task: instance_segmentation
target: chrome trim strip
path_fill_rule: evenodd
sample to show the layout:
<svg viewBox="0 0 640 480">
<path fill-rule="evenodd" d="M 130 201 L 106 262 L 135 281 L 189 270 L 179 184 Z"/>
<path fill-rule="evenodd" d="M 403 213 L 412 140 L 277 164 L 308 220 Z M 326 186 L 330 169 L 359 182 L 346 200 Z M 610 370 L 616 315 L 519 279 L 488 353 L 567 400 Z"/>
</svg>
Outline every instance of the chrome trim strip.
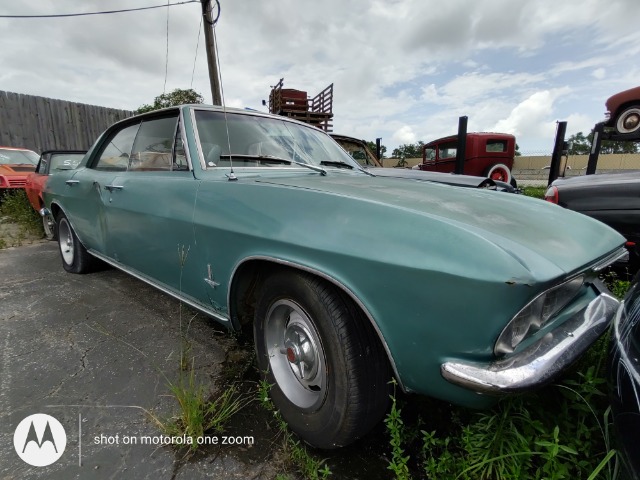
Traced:
<svg viewBox="0 0 640 480">
<path fill-rule="evenodd" d="M 186 137 L 184 118 L 184 109 L 180 108 L 179 111 L 179 118 L 178 116 L 179 121 L 177 126 L 180 130 L 180 135 L 187 160 L 189 170 L 193 173 L 194 170 L 187 138 Z M 175 151 L 175 144 L 174 149 Z"/>
<path fill-rule="evenodd" d="M 134 270 L 128 268 L 122 264 L 92 249 L 89 249 L 88 253 L 110 265 L 150 285 L 197 310 L 229 326 L 231 321 L 227 318 L 209 309 L 204 305 L 194 300 L 191 300 L 167 287 L 153 281 L 147 276 Z"/>
<path fill-rule="evenodd" d="M 624 260 L 628 260 L 629 253 L 624 246 L 622 246 L 611 254 L 600 261 L 594 264 L 591 268 L 594 272 L 598 272 L 617 261 Z"/>
<path fill-rule="evenodd" d="M 394 375 L 404 393 L 410 392 L 404 387 L 391 352 L 386 341 L 373 317 L 365 306 L 347 286 L 330 276 L 320 271 L 313 268 L 290 261 L 268 256 L 255 255 L 246 257 L 236 265 L 232 271 L 227 294 L 227 303 L 230 311 L 231 303 L 231 288 L 233 284 L 237 270 L 244 264 L 249 261 L 256 260 L 261 260 L 275 263 L 308 272 L 318 276 L 328 281 L 346 293 L 362 310 L 373 327 L 384 348 L 391 365 Z M 229 312 L 231 319 L 233 313 Z"/>
<path fill-rule="evenodd" d="M 205 162 L 204 156 L 199 135 L 198 126 L 196 122 L 195 113 L 195 108 L 189 108 L 192 125 L 192 129 L 193 131 L 197 149 L 197 154 L 199 158 L 199 162 L 203 171 L 206 171 L 207 169 Z"/>
<path fill-rule="evenodd" d="M 518 353 L 490 363 L 482 363 L 459 361 L 449 361 L 441 364 L 441 374 L 448 381 L 456 385 L 481 393 L 491 394 L 514 393 L 525 391 L 547 383 L 573 363 L 600 335 L 604 333 L 615 315 L 620 302 L 606 293 L 601 293 L 584 308 L 557 328 L 544 335 L 540 340 Z"/>
</svg>

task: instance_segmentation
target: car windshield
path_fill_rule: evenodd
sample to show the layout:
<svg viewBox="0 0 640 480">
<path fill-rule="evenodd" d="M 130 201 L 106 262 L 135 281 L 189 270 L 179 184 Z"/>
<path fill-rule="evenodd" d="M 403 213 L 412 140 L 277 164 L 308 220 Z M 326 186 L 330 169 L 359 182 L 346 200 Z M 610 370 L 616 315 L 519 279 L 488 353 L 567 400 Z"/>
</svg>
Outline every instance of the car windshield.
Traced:
<svg viewBox="0 0 640 480">
<path fill-rule="evenodd" d="M 53 153 L 50 158 L 50 173 L 52 173 L 56 170 L 66 170 L 75 169 L 79 164 L 85 155 L 81 153 Z"/>
<path fill-rule="evenodd" d="M 302 125 L 290 121 L 254 115 L 212 111 L 196 110 L 195 115 L 198 133 L 206 165 L 210 166 L 228 165 L 229 155 L 236 163 L 236 158 L 245 162 L 256 160 L 251 166 L 296 166 L 295 162 L 319 166 L 339 167 L 345 164 L 351 168 L 358 168 L 358 164 L 328 135 L 314 127 Z M 248 166 L 239 162 L 238 166 Z"/>
<path fill-rule="evenodd" d="M 22 150 L 6 149 L 0 148 L 0 164 L 8 164 L 12 165 L 23 164 L 29 164 L 36 165 L 39 159 L 39 155 L 34 152 L 30 150 Z"/>
</svg>

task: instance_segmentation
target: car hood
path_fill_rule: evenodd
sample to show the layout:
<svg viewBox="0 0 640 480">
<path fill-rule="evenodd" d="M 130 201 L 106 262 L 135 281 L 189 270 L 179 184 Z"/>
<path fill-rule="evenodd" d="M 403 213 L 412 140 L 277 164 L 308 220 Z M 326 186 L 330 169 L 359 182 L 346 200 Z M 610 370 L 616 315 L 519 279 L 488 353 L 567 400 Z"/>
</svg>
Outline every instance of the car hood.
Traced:
<svg viewBox="0 0 640 480">
<path fill-rule="evenodd" d="M 0 174 L 5 175 L 18 175 L 22 176 L 26 175 L 35 171 L 36 166 L 29 164 L 0 164 Z"/>
<path fill-rule="evenodd" d="M 412 179 L 422 181 L 429 181 L 447 184 L 449 185 L 479 188 L 490 186 L 495 186 L 495 182 L 487 177 L 482 177 L 466 175 L 459 175 L 451 173 L 431 172 L 401 168 L 372 168 L 366 169 L 371 173 L 377 176 Z"/>
<path fill-rule="evenodd" d="M 305 190 L 340 197 L 339 201 L 331 202 L 342 216 L 350 216 L 353 223 L 363 222 L 355 216 L 368 215 L 379 217 L 367 219 L 382 230 L 403 227 L 402 242 L 408 249 L 426 250 L 436 244 L 441 251 L 443 241 L 454 255 L 457 248 L 473 249 L 480 254 L 493 254 L 496 248 L 501 251 L 496 257 L 509 257 L 539 280 L 573 272 L 607 255 L 624 243 L 624 238 L 612 229 L 593 219 L 541 200 L 478 189 L 465 189 L 429 182 L 410 182 L 402 179 L 331 174 L 325 177 L 309 176 L 263 179 L 255 180 L 260 184 Z M 320 216 L 317 209 L 310 209 L 310 215 Z M 375 208 L 365 208 L 361 204 L 375 204 Z M 427 239 L 437 231 L 437 237 Z"/>
</svg>

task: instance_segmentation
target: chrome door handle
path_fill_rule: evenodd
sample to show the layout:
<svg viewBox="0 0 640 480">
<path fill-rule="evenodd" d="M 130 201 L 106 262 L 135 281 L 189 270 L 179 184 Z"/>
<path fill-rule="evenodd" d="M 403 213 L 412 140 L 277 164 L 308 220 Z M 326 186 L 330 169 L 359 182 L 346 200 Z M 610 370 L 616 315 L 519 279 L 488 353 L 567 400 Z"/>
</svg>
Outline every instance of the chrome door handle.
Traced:
<svg viewBox="0 0 640 480">
<path fill-rule="evenodd" d="M 122 190 L 123 188 L 123 186 L 115 185 L 105 185 L 104 188 L 109 191 L 111 192 L 115 190 Z"/>
<path fill-rule="evenodd" d="M 79 183 L 79 181 L 77 180 L 67 180 L 65 183 L 70 186 L 72 186 Z"/>
</svg>

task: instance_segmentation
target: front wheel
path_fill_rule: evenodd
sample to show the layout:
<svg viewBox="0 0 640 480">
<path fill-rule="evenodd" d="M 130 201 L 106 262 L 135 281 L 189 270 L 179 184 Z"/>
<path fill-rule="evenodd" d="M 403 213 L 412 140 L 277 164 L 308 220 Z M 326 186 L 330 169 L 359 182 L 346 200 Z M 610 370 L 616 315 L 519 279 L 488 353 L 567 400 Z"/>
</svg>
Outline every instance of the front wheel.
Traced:
<svg viewBox="0 0 640 480">
<path fill-rule="evenodd" d="M 81 274 L 91 272 L 97 260 L 89 254 L 76 235 L 66 215 L 60 213 L 57 219 L 57 233 L 59 246 L 63 267 L 68 272 Z"/>
<path fill-rule="evenodd" d="M 388 401 L 390 371 L 386 356 L 379 339 L 360 310 L 340 291 L 326 282 L 306 273 L 282 270 L 270 276 L 265 282 L 258 299 L 254 323 L 254 334 L 258 365 L 266 381 L 273 386 L 270 393 L 273 402 L 291 429 L 306 442 L 318 448 L 336 448 L 349 444 L 368 432 L 383 417 Z"/>
</svg>

